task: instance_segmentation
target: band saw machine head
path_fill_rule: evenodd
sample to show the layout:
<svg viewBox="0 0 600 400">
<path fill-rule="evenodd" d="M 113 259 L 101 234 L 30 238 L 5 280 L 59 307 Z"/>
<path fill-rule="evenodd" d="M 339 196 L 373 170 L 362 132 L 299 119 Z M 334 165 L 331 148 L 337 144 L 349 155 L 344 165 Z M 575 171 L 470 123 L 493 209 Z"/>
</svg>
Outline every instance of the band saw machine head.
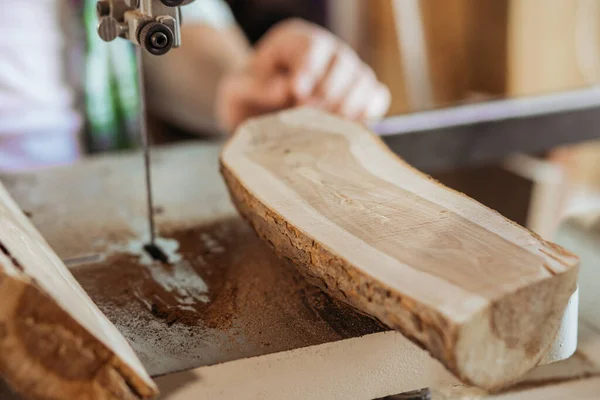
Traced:
<svg viewBox="0 0 600 400">
<path fill-rule="evenodd" d="M 169 259 L 156 244 L 157 233 L 155 228 L 150 161 L 150 147 L 146 119 L 146 113 L 142 55 L 143 50 L 153 55 L 158 56 L 166 54 L 173 48 L 179 47 L 181 43 L 180 27 L 181 23 L 181 6 L 190 3 L 194 0 L 98 0 L 96 10 L 99 22 L 98 27 L 98 34 L 102 40 L 109 42 L 119 37 L 129 40 L 137 46 L 136 54 L 138 86 L 140 101 L 139 129 L 143 146 L 149 231 L 150 241 L 143 248 L 155 259 L 166 263 Z"/>
<path fill-rule="evenodd" d="M 181 22 L 181 16 L 180 7 L 194 0 L 99 0 L 97 4 L 97 13 L 99 22 L 98 33 L 101 39 L 108 42 L 120 37 L 127 39 L 153 55 L 164 55 L 172 49 L 180 46 L 181 42 L 180 26 Z"/>
</svg>

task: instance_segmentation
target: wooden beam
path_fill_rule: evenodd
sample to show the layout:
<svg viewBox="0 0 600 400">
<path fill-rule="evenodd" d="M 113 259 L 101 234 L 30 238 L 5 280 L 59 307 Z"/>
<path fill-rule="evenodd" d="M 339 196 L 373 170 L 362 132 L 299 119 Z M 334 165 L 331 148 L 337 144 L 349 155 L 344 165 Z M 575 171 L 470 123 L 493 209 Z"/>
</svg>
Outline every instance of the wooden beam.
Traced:
<svg viewBox="0 0 600 400">
<path fill-rule="evenodd" d="M 0 375 L 17 391 L 28 398 L 59 399 L 95 398 L 112 399 L 136 399 L 151 398 L 157 394 L 157 389 L 125 339 L 92 302 L 57 256 L 0 184 Z"/>
<path fill-rule="evenodd" d="M 291 259 L 316 283 L 333 295 L 398 330 L 426 349 L 465 382 L 487 389 L 496 389 L 516 381 L 539 362 L 553 342 L 569 298 L 575 289 L 578 259 L 560 247 L 547 242 L 466 196 L 448 189 L 415 170 L 394 155 L 372 134 L 360 126 L 310 109 L 300 109 L 254 120 L 243 126 L 225 147 L 221 157 L 221 168 L 236 207 L 256 230 L 281 256 Z"/>
</svg>

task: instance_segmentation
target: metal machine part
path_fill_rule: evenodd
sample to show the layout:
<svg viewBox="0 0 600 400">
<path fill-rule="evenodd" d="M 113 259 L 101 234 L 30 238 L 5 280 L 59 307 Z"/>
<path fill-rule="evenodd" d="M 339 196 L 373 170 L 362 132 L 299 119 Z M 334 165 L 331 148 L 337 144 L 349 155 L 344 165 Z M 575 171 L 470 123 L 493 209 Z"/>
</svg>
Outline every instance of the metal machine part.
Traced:
<svg viewBox="0 0 600 400">
<path fill-rule="evenodd" d="M 393 151 L 414 167 L 428 173 L 463 167 L 496 164 L 515 153 L 535 154 L 545 152 L 559 146 L 591 140 L 600 139 L 598 127 L 600 120 L 600 87 L 590 87 L 581 89 L 538 96 L 497 100 L 396 116 L 373 122 L 370 127 L 379 135 Z"/>
<path fill-rule="evenodd" d="M 194 0 L 98 0 L 97 5 L 97 14 L 99 22 L 98 33 L 101 39 L 108 42 L 120 37 L 127 39 L 153 55 L 164 55 L 172 49 L 180 46 L 181 42 L 180 26 L 181 20 L 180 6 L 187 4 Z"/>
<path fill-rule="evenodd" d="M 148 211 L 149 234 L 149 243 L 143 247 L 153 258 L 162 262 L 167 262 L 164 254 L 156 245 L 156 231 L 155 227 L 150 160 L 150 146 L 146 122 L 146 113 L 143 78 L 142 57 L 142 49 L 153 55 L 158 56 L 166 54 L 173 48 L 179 47 L 181 43 L 180 25 L 181 21 L 180 6 L 187 4 L 194 0 L 98 0 L 96 9 L 98 20 L 98 34 L 102 40 L 109 42 L 119 37 L 129 40 L 137 46 L 138 85 L 140 97 L 140 134 L 142 139 L 144 152 L 145 179 Z"/>
</svg>

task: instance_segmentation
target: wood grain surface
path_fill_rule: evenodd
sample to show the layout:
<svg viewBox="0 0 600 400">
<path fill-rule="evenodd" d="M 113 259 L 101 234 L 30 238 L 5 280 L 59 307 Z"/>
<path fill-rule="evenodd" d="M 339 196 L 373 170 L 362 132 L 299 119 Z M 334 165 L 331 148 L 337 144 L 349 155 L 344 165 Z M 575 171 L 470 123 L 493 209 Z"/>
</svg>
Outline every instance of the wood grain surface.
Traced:
<svg viewBox="0 0 600 400">
<path fill-rule="evenodd" d="M 126 341 L 90 299 L 57 256 L 0 184 L 0 375 L 17 391 L 29 398 L 50 399 L 81 398 L 126 399 L 149 398 L 157 394 L 157 388 Z"/>
<path fill-rule="evenodd" d="M 225 147 L 221 157 L 222 171 L 235 204 L 256 230 L 278 253 L 299 265 L 303 272 L 331 294 L 399 330 L 425 348 L 464 381 L 488 389 L 495 389 L 514 382 L 538 363 L 553 341 L 569 298 L 575 289 L 578 258 L 561 248 L 545 241 L 464 195 L 450 190 L 410 167 L 395 156 L 373 135 L 360 126 L 310 109 L 300 109 L 254 120 L 241 128 Z"/>
</svg>

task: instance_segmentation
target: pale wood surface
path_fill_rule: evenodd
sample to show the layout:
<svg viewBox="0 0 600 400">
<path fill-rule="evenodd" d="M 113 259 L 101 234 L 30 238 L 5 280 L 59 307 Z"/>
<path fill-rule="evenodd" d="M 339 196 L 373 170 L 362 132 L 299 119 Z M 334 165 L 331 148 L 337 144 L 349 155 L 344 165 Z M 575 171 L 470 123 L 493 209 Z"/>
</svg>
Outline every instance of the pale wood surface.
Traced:
<svg viewBox="0 0 600 400">
<path fill-rule="evenodd" d="M 391 331 L 279 353 L 240 360 L 156 378 L 164 400 L 257 399 L 289 399 L 294 400 L 349 399 L 369 400 L 434 385 L 445 387 L 462 386 L 460 382 L 449 373 L 436 361 L 399 333 Z"/>
<path fill-rule="evenodd" d="M 18 391 L 33 398 L 58 399 L 69 397 L 109 398 L 122 399 L 149 398 L 157 393 L 156 387 L 126 341 L 93 303 L 57 256 L 0 184 L 0 374 Z"/>
<path fill-rule="evenodd" d="M 533 388 L 528 390 L 516 392 L 490 397 L 489 400 L 561 400 L 566 399 L 589 400 L 594 400 L 598 399 L 600 391 L 600 378 L 595 378 L 559 383 L 542 387 Z"/>
<path fill-rule="evenodd" d="M 299 264 L 304 272 L 332 294 L 402 332 L 423 346 L 463 380 L 481 387 L 496 388 L 515 381 L 538 363 L 554 339 L 568 300 L 575 289 L 577 257 L 547 242 L 467 197 L 446 188 L 414 170 L 389 152 L 382 143 L 362 127 L 309 109 L 301 109 L 255 120 L 242 127 L 224 149 L 221 159 L 223 172 L 235 204 L 263 238 L 271 243 L 277 252 Z"/>
<path fill-rule="evenodd" d="M 55 168 L 26 173 L 0 175 L 0 179 L 20 207 L 31 216 L 31 221 L 62 260 L 94 254 L 98 255 L 113 247 L 148 234 L 143 162 L 139 153 L 124 152 L 100 157 L 92 157 L 68 167 Z M 218 153 L 221 147 L 219 143 L 205 144 L 201 146 L 188 144 L 154 151 L 152 159 L 155 205 L 164 209 L 155 216 L 162 230 L 176 227 L 182 229 L 210 223 L 220 218 L 234 216 L 234 211 L 226 196 L 225 187 L 218 175 Z M 97 201 L 100 196 L 104 201 Z"/>
</svg>

